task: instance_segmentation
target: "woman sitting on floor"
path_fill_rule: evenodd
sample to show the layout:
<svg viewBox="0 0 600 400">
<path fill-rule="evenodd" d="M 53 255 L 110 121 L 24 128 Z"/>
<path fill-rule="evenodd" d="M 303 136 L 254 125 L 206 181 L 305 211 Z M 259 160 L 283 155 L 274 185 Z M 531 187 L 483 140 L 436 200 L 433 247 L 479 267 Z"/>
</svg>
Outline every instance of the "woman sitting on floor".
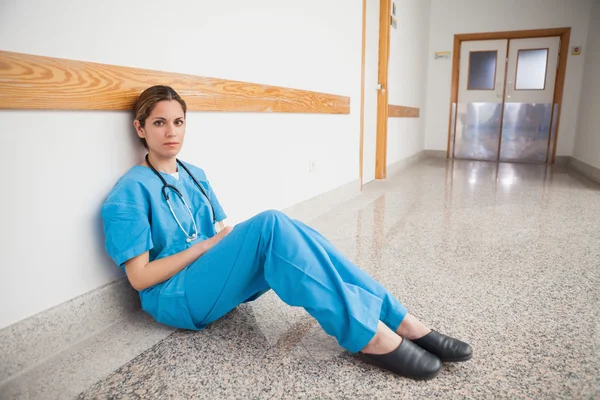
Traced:
<svg viewBox="0 0 600 400">
<path fill-rule="evenodd" d="M 107 251 L 116 264 L 124 269 L 131 284 L 139 293 L 143 309 L 161 323 L 180 328 L 200 330 L 229 312 L 241 303 L 253 300 L 271 289 L 288 305 L 302 307 L 315 318 L 325 331 L 336 338 L 340 346 L 360 356 L 364 361 L 403 376 L 415 379 L 431 379 L 439 373 L 443 361 L 456 362 L 472 358 L 472 349 L 470 345 L 431 330 L 416 318 L 384 287 L 341 254 L 326 238 L 308 226 L 277 211 L 263 212 L 232 228 L 221 224 L 226 216 L 203 170 L 176 158 L 182 147 L 186 131 L 186 103 L 171 87 L 155 86 L 143 91 L 136 105 L 134 126 L 148 152 L 144 162 L 131 168 L 115 185 L 102 207 Z M 217 223 L 223 228 L 217 232 Z"/>
</svg>

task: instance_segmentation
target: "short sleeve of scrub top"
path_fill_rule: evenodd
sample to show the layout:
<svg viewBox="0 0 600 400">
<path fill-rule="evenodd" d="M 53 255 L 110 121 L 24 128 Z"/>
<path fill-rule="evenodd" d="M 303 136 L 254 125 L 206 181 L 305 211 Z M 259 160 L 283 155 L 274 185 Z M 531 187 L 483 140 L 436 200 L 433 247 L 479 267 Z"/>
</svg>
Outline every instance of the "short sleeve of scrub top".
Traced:
<svg viewBox="0 0 600 400">
<path fill-rule="evenodd" d="M 115 202 L 105 204 L 102 211 L 103 215 L 105 239 L 105 246 L 109 255 L 117 265 L 125 269 L 124 263 L 129 260 L 146 252 L 153 248 L 153 244 L 149 220 L 148 219 L 148 213 L 138 206 L 131 204 Z"/>
</svg>

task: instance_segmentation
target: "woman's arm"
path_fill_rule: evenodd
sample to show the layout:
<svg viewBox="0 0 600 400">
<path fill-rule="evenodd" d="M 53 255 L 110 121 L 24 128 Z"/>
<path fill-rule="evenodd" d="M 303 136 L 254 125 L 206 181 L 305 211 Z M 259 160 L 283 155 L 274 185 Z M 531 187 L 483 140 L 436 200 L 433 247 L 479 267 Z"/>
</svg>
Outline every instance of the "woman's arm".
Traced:
<svg viewBox="0 0 600 400">
<path fill-rule="evenodd" d="M 206 240 L 202 241 L 179 253 L 150 262 L 148 251 L 125 262 L 127 276 L 134 289 L 140 291 L 159 283 L 166 281 L 196 260 L 231 232 L 232 228 L 228 226 L 212 237 Z"/>
</svg>

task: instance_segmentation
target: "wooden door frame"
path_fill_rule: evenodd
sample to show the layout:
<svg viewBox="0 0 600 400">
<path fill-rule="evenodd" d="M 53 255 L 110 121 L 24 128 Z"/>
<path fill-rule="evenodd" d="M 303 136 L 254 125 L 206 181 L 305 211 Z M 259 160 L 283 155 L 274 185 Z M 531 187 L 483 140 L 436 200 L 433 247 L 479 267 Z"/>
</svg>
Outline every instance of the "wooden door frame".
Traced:
<svg viewBox="0 0 600 400">
<path fill-rule="evenodd" d="M 390 48 L 390 34 L 391 4 L 392 0 L 380 0 L 379 44 L 378 79 L 378 83 L 381 84 L 382 89 L 378 91 L 377 114 L 376 164 L 375 173 L 375 179 L 385 179 L 387 175 L 387 143 L 388 111 L 388 96 L 389 92 L 388 87 L 389 56 Z"/>
<path fill-rule="evenodd" d="M 553 105 L 558 103 L 558 114 L 556 117 L 556 129 L 554 137 L 554 142 L 550 144 L 552 147 L 551 160 L 551 164 L 555 164 L 557 142 L 559 130 L 558 129 L 562 112 L 562 103 L 570 37 L 571 28 L 554 28 L 550 29 L 525 30 L 515 31 L 491 32 L 464 34 L 455 34 L 454 39 L 452 73 L 452 81 L 450 105 L 448 128 L 447 151 L 447 158 L 451 158 L 450 151 L 452 124 L 452 103 L 458 103 L 459 69 L 460 48 L 463 41 L 486 40 L 536 38 L 557 36 L 561 38 L 561 43 L 559 51 L 559 60 L 554 92 Z"/>
<path fill-rule="evenodd" d="M 379 35 L 378 64 L 378 83 L 382 85 L 382 90 L 378 90 L 377 107 L 376 157 L 375 174 L 375 179 L 386 179 L 387 139 L 388 103 L 388 81 L 389 59 L 391 4 L 392 0 L 380 0 Z M 363 183 L 364 117 L 365 87 L 365 57 L 366 35 L 366 22 L 367 0 L 363 0 L 362 29 L 362 55 L 361 88 L 360 143 L 360 157 L 359 155 L 361 189 Z"/>
</svg>

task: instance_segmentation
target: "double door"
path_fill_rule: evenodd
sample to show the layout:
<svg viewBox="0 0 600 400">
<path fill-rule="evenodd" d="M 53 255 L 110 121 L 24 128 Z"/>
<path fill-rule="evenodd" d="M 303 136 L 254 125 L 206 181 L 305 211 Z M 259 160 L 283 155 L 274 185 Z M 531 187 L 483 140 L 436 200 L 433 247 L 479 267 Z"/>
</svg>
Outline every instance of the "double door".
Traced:
<svg viewBox="0 0 600 400">
<path fill-rule="evenodd" d="M 560 44 L 560 37 L 547 37 L 545 38 L 501 40 L 468 41 L 462 43 L 460 56 L 458 101 L 456 108 L 453 154 L 455 158 L 495 161 L 544 163 L 549 160 L 550 146 L 554 132 L 553 119 L 557 112 L 553 103 Z"/>
</svg>

